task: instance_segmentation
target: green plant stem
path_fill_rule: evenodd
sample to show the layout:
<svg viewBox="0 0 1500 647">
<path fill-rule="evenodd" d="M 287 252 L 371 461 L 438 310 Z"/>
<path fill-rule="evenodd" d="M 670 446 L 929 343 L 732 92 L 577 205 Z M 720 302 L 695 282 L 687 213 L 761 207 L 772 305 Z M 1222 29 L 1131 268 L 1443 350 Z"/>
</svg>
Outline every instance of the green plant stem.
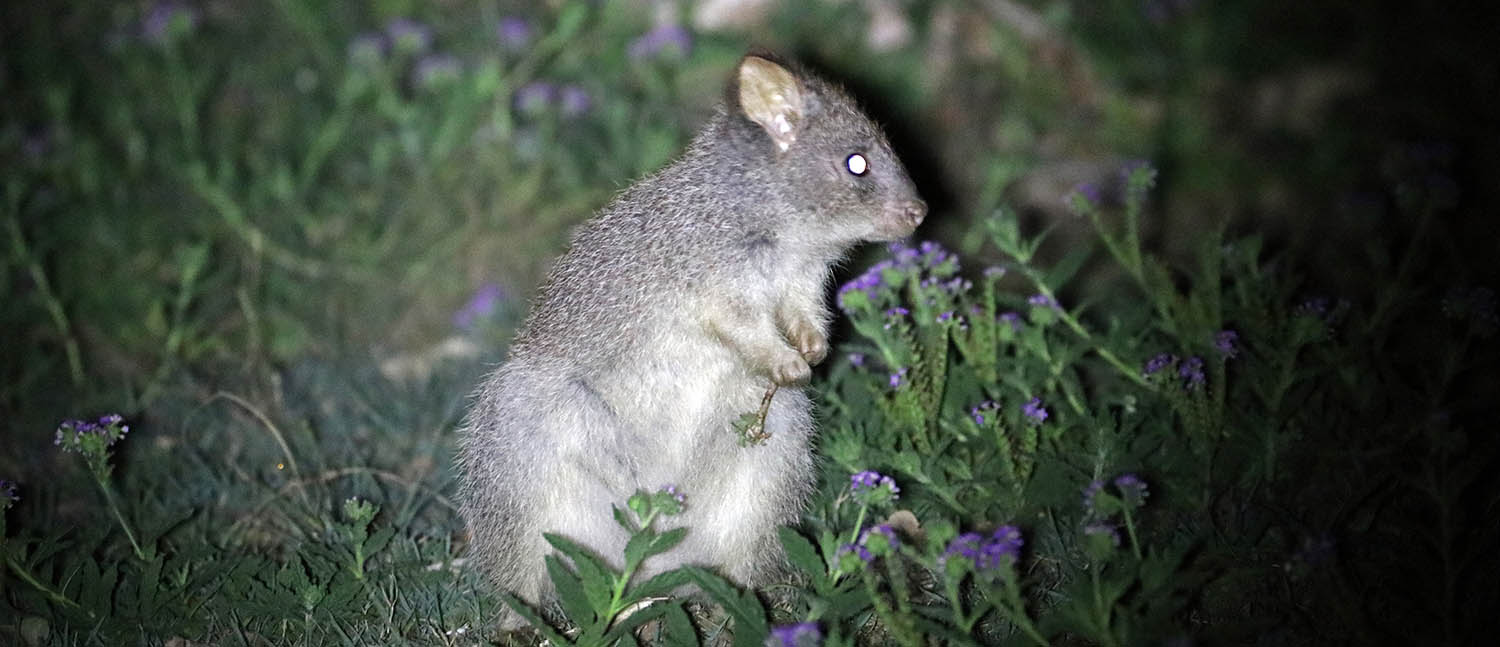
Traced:
<svg viewBox="0 0 1500 647">
<path fill-rule="evenodd" d="M 79 345 L 71 329 L 71 325 L 61 302 L 51 287 L 46 273 L 40 262 L 33 258 L 23 238 L 19 223 L 14 213 L 14 205 L 11 205 L 11 213 L 7 219 L 7 224 L 11 234 L 12 251 L 19 262 L 25 265 L 54 324 L 57 328 L 63 343 L 72 383 L 76 386 L 83 384 L 84 376 Z M 8 193 L 15 195 L 17 187 L 12 186 Z"/>
<path fill-rule="evenodd" d="M 1143 558 L 1140 549 L 1140 545 L 1134 525 L 1130 506 L 1128 503 L 1122 507 L 1125 525 L 1131 542 L 1131 546 L 1135 557 L 1138 562 Z"/>
<path fill-rule="evenodd" d="M 1092 335 L 1071 313 L 1059 307 L 1057 311 L 1060 320 L 1081 339 L 1090 345 L 1093 351 L 1119 371 L 1125 377 L 1140 386 L 1149 390 L 1155 390 L 1153 386 L 1142 376 L 1138 370 L 1128 365 L 1110 350 L 1099 344 Z M 1057 303 L 1056 295 L 1035 272 L 1031 267 L 1025 265 L 1024 273 L 1032 282 L 1040 294 L 1044 295 L 1053 303 Z"/>
<path fill-rule="evenodd" d="M 1025 606 L 1022 600 L 1014 571 L 1004 574 L 1004 592 L 1005 604 L 996 605 L 997 610 L 1025 635 L 1038 645 L 1046 646 L 1050 644 L 1034 625 L 1025 610 Z M 1014 569 L 1014 565 L 1007 568 Z"/>
<path fill-rule="evenodd" d="M 137 558 L 143 561 L 150 561 L 137 541 L 134 534 L 115 500 L 107 481 L 99 476 L 96 470 L 95 481 L 103 494 L 107 504 L 113 513 L 127 537 Z"/>
<path fill-rule="evenodd" d="M 894 636 L 898 643 L 910 647 L 920 647 L 921 643 L 920 638 L 912 634 L 907 625 L 886 600 L 879 592 L 874 572 L 873 565 L 867 565 L 862 571 L 862 578 L 877 615 Z M 892 588 L 896 589 L 896 583 L 892 582 Z"/>
<path fill-rule="evenodd" d="M 1111 647 L 1117 643 L 1109 629 L 1110 625 L 1110 611 L 1103 601 L 1099 576 L 1102 566 L 1096 563 L 1090 569 L 1094 607 L 1095 621 L 1100 634 L 1094 637 L 1103 644 Z"/>
<path fill-rule="evenodd" d="M 79 608 L 79 604 L 57 591 L 41 583 L 26 569 L 7 556 L 5 562 L 13 572 L 24 581 L 56 603 L 72 608 Z"/>
</svg>

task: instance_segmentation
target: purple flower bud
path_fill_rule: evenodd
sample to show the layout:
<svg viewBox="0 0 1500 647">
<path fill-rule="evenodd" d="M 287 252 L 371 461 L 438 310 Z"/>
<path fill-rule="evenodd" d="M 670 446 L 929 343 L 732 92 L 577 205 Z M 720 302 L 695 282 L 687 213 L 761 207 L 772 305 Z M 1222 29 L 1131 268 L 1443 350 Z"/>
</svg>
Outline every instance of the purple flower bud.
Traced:
<svg viewBox="0 0 1500 647">
<path fill-rule="evenodd" d="M 1023 413 L 1034 424 L 1039 424 L 1048 418 L 1048 413 L 1039 397 L 1034 397 L 1023 406 Z"/>
<path fill-rule="evenodd" d="M 848 357 L 850 364 L 855 367 L 860 368 L 865 367 L 866 357 L 863 353 L 851 353 Z"/>
<path fill-rule="evenodd" d="M 1173 355 L 1166 353 L 1160 353 L 1147 361 L 1143 370 L 1143 375 L 1150 376 L 1177 362 L 1177 358 Z"/>
<path fill-rule="evenodd" d="M 998 320 L 1009 325 L 1013 331 L 1018 333 L 1022 330 L 1023 324 L 1020 315 L 1013 311 L 1008 311 L 998 316 Z"/>
<path fill-rule="evenodd" d="M 658 57 L 664 54 L 668 54 L 676 58 L 686 58 L 691 51 L 692 39 L 686 29 L 678 25 L 662 25 L 648 32 L 631 43 L 627 50 L 627 54 L 631 59 L 639 60 Z"/>
<path fill-rule="evenodd" d="M 494 283 L 485 283 L 479 287 L 464 306 L 453 314 L 453 325 L 462 330 L 472 330 L 477 322 L 493 314 L 506 297 L 504 290 Z"/>
<path fill-rule="evenodd" d="M 544 81 L 534 81 L 523 86 L 516 91 L 514 97 L 515 109 L 522 114 L 533 115 L 539 115 L 548 110 L 556 97 L 557 91 L 555 86 Z"/>
<path fill-rule="evenodd" d="M 462 65 L 454 56 L 443 54 L 435 54 L 422 57 L 417 63 L 414 74 L 417 87 L 425 88 L 433 88 L 458 79 L 461 75 Z"/>
<path fill-rule="evenodd" d="M 904 367 L 901 368 L 895 373 L 890 374 L 889 381 L 889 387 L 893 389 L 899 388 L 904 382 L 909 369 Z"/>
<path fill-rule="evenodd" d="M 1056 301 L 1047 295 L 1039 293 L 1028 298 L 1027 304 L 1038 307 L 1049 307 L 1055 309 L 1061 309 Z"/>
<path fill-rule="evenodd" d="M 142 38 L 154 45 L 168 45 L 179 36 L 190 34 L 198 23 L 198 13 L 196 9 L 186 6 L 181 3 L 164 1 L 155 3 L 148 11 L 141 23 Z"/>
<path fill-rule="evenodd" d="M 874 553 L 883 554 L 893 551 L 900 546 L 900 541 L 894 530 L 888 525 L 882 524 L 867 529 L 862 533 L 858 541 L 859 545 L 869 547 L 872 535 L 876 537 L 876 542 L 883 541 L 887 544 L 883 546 L 877 545 Z"/>
<path fill-rule="evenodd" d="M 1185 388 L 1192 388 L 1200 386 L 1204 384 L 1206 380 L 1203 368 L 1204 364 L 1201 357 L 1194 356 L 1186 359 L 1179 366 L 1178 371 L 1179 375 L 1185 382 Z"/>
<path fill-rule="evenodd" d="M 992 570 L 1019 560 L 1020 551 L 1024 543 L 1020 530 L 1012 525 L 1005 525 L 996 529 L 989 541 L 980 547 L 976 565 L 981 570 Z"/>
<path fill-rule="evenodd" d="M 418 53 L 425 52 L 430 46 L 432 38 L 430 27 L 409 18 L 401 17 L 389 21 L 386 26 L 386 33 L 396 50 L 409 53 Z"/>
<path fill-rule="evenodd" d="M 1237 342 L 1238 340 L 1238 332 L 1226 329 L 1216 333 L 1214 337 L 1214 346 L 1227 358 L 1233 358 L 1237 356 L 1238 352 Z"/>
<path fill-rule="evenodd" d="M 559 101 L 562 116 L 570 118 L 585 114 L 591 108 L 592 100 L 588 92 L 580 86 L 572 84 L 563 85 L 559 93 Z"/>
<path fill-rule="evenodd" d="M 1103 520 L 1096 520 L 1084 526 L 1083 531 L 1086 536 L 1104 536 L 1109 540 L 1112 546 L 1117 547 L 1121 544 L 1121 538 L 1116 526 Z"/>
<path fill-rule="evenodd" d="M 4 501 L 0 509 L 9 509 L 15 502 L 20 500 L 18 493 L 18 487 L 16 483 L 12 481 L 4 479 L 0 479 L 0 501 Z"/>
<path fill-rule="evenodd" d="M 1148 485 L 1134 474 L 1125 474 L 1115 478 L 1113 482 L 1115 486 L 1121 493 L 1122 499 L 1129 505 L 1136 507 L 1142 506 L 1149 495 Z"/>
<path fill-rule="evenodd" d="M 1095 499 L 1104 487 L 1104 481 L 1095 479 L 1083 490 L 1082 503 L 1086 514 L 1091 516 L 1097 513 L 1095 506 Z"/>
<path fill-rule="evenodd" d="M 525 19 L 514 16 L 507 16 L 501 20 L 496 29 L 496 34 L 499 41 L 504 48 L 510 51 L 519 51 L 524 49 L 530 44 L 533 37 L 533 30 L 530 24 Z"/>
<path fill-rule="evenodd" d="M 790 625 L 781 625 L 773 627 L 770 638 L 766 642 L 768 647 L 817 647 L 821 645 L 824 637 L 817 623 L 813 622 L 804 622 Z"/>
</svg>

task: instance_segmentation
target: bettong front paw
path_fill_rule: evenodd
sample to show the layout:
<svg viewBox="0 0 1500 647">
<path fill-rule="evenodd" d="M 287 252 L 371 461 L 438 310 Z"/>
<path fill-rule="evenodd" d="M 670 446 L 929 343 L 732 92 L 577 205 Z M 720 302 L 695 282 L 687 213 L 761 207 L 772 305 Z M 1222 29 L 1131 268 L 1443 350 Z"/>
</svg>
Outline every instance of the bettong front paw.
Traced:
<svg viewBox="0 0 1500 647">
<path fill-rule="evenodd" d="M 775 359 L 771 365 L 770 377 L 777 386 L 795 386 L 809 383 L 811 376 L 811 368 L 808 362 L 800 354 L 790 352 Z"/>
<path fill-rule="evenodd" d="M 809 366 L 819 364 L 828 355 L 828 339 L 811 323 L 803 321 L 793 324 L 787 331 L 788 340 Z"/>
</svg>

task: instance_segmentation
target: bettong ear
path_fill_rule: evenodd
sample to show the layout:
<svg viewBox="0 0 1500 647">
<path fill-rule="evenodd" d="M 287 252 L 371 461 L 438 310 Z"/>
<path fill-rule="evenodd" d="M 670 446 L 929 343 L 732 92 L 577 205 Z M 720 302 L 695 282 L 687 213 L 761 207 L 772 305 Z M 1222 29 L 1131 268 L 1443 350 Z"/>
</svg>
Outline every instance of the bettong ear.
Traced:
<svg viewBox="0 0 1500 647">
<path fill-rule="evenodd" d="M 786 152 L 795 141 L 805 114 L 806 107 L 801 86 L 795 75 L 780 65 L 766 58 L 749 54 L 742 60 L 738 68 L 738 104 L 744 116 L 761 126 L 776 144 L 779 150 Z"/>
</svg>

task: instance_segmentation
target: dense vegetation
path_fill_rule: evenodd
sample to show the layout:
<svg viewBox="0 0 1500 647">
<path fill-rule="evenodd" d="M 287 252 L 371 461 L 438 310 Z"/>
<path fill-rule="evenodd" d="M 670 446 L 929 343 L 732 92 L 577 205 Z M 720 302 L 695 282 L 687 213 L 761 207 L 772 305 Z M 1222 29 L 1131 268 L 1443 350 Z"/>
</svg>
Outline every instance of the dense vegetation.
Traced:
<svg viewBox="0 0 1500 647">
<path fill-rule="evenodd" d="M 0 459 L 0 642 L 8 644 L 527 644 L 539 635 L 495 636 L 487 623 L 507 601 L 465 567 L 462 526 L 451 503 L 454 430 L 477 378 L 501 357 L 535 283 L 574 225 L 626 183 L 671 159 L 720 94 L 724 76 L 751 42 L 787 52 L 844 81 L 883 119 L 934 210 L 919 239 L 852 258 L 829 295 L 843 314 L 834 352 L 818 373 L 820 489 L 801 526 L 782 530 L 795 581 L 755 594 L 696 568 L 637 582 L 557 540 L 573 565 L 551 565 L 563 596 L 557 608 L 528 612 L 554 644 L 1279 644 L 1470 643 L 1497 630 L 1495 441 L 1495 171 L 1500 168 L 1493 56 L 1459 13 L 1362 3 L 965 1 L 768 3 L 764 10 L 636 2 L 484 3 L 473 9 L 388 0 L 375 3 L 10 3 L 0 8 Z M 644 492 L 629 501 L 599 501 L 637 534 L 627 563 L 650 559 L 682 536 L 653 527 L 694 493 Z M 686 582 L 707 595 L 622 610 Z"/>
</svg>

